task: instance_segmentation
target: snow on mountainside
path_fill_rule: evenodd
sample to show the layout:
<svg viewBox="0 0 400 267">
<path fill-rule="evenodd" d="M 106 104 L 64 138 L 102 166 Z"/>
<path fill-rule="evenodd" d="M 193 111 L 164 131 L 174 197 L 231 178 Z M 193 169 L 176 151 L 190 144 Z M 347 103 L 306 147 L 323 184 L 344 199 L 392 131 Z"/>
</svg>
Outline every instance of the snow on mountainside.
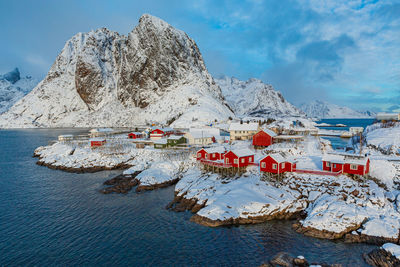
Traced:
<svg viewBox="0 0 400 267">
<path fill-rule="evenodd" d="M 29 76 L 23 77 L 21 79 L 18 67 L 13 70 L 3 75 L 0 75 L 0 114 L 5 112 L 20 99 L 28 93 L 37 85 L 38 81 Z"/>
<path fill-rule="evenodd" d="M 139 23 L 127 36 L 103 28 L 87 33 L 78 33 L 67 42 L 45 78 L 25 97 L 19 101 L 7 112 L 0 117 L 0 127 L 66 127 L 127 126 L 148 123 L 162 123 L 174 121 L 174 126 L 185 126 L 189 123 L 204 121 L 223 120 L 234 115 L 225 102 L 220 90 L 207 70 L 200 52 L 195 42 L 185 33 L 172 27 L 161 19 L 145 14 L 140 18 Z"/>
<path fill-rule="evenodd" d="M 236 115 L 241 116 L 266 117 L 299 116 L 304 116 L 303 112 L 298 109 L 284 99 L 280 92 L 276 91 L 271 85 L 263 83 L 262 81 L 254 78 L 244 81 L 239 80 L 233 77 L 231 78 L 226 76 L 220 79 L 215 79 L 216 83 L 219 85 L 226 100 L 234 111 Z"/>
<path fill-rule="evenodd" d="M 300 109 L 306 113 L 308 117 L 315 118 L 369 118 L 375 116 L 374 112 L 367 111 L 363 112 L 354 110 L 350 108 L 344 106 L 340 106 L 322 101 L 318 100 L 308 103 L 304 103 L 299 106 Z"/>
</svg>

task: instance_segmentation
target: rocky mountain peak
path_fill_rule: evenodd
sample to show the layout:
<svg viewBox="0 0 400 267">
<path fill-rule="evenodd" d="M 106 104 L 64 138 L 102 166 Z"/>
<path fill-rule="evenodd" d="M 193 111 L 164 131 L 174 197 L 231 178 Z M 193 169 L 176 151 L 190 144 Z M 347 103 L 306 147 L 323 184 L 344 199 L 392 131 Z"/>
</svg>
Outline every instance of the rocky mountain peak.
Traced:
<svg viewBox="0 0 400 267">
<path fill-rule="evenodd" d="M 66 126 L 75 125 L 87 125 L 88 120 L 92 121 L 90 125 L 108 119 L 118 125 L 134 124 L 133 117 L 138 121 L 144 121 L 146 117 L 137 114 L 152 114 L 163 109 L 166 114 L 159 115 L 153 120 L 162 122 L 174 120 L 181 116 L 189 108 L 194 110 L 184 120 L 198 120 L 194 107 L 202 105 L 203 111 L 207 114 L 202 117 L 214 120 L 221 116 L 228 117 L 233 115 L 225 103 L 220 89 L 206 69 L 202 56 L 195 42 L 184 32 L 176 29 L 159 18 L 146 14 L 141 17 L 137 26 L 126 36 L 103 28 L 85 33 L 78 33 L 68 41 L 54 63 L 45 79 L 20 103 L 14 106 L 11 111 L 12 115 L 4 117 L 19 117 L 24 125 Z M 205 110 L 204 106 L 213 103 L 211 110 Z M 28 107 L 34 101 L 43 104 Z M 110 114 L 120 109 L 120 114 Z M 208 101 L 199 101 L 206 97 Z M 74 119 L 72 114 L 79 118 Z"/>
</svg>

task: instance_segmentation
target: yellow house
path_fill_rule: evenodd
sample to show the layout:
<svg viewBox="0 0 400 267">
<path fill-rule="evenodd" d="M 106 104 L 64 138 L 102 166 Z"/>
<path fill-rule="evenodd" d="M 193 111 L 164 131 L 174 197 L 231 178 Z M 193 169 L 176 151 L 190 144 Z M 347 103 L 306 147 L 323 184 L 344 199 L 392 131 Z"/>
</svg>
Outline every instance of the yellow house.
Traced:
<svg viewBox="0 0 400 267">
<path fill-rule="evenodd" d="M 230 140 L 250 140 L 253 136 L 255 134 L 261 129 L 258 123 L 231 123 L 229 128 L 230 136 Z"/>
</svg>

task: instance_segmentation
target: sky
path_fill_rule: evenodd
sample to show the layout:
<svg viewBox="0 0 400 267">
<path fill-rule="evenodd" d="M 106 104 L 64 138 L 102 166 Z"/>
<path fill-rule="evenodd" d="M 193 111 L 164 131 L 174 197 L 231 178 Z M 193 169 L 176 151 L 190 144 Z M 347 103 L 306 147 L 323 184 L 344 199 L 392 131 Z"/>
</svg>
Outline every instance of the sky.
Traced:
<svg viewBox="0 0 400 267">
<path fill-rule="evenodd" d="M 22 75 L 30 75 L 40 79 L 44 77 L 67 40 L 77 33 L 104 27 L 126 35 L 136 26 L 141 15 L 147 13 L 159 17 L 175 27 L 184 31 L 197 43 L 210 73 L 215 77 L 223 75 L 232 76 L 245 80 L 254 77 L 271 84 L 283 94 L 285 98 L 294 104 L 316 100 L 322 100 L 360 110 L 385 111 L 400 111 L 400 0 L 373 0 L 369 1 L 357 0 L 225 0 L 170 1 L 98 0 L 70 0 L 66 1 L 24 0 L 12 1 L 0 0 L 0 75 L 18 66 Z"/>
</svg>

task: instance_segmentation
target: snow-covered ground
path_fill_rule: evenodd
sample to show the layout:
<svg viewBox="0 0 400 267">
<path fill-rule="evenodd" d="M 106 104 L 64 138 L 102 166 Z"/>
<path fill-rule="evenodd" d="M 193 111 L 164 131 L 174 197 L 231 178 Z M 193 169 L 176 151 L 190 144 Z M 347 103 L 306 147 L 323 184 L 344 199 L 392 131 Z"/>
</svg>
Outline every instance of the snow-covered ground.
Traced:
<svg viewBox="0 0 400 267">
<path fill-rule="evenodd" d="M 55 143 L 51 146 L 37 148 L 36 154 L 40 157 L 39 161 L 53 167 L 78 168 L 107 167 L 112 168 L 120 165 L 133 166 L 123 174 L 131 174 L 137 171 L 142 171 L 136 178 L 141 186 L 151 187 L 155 185 L 177 183 L 175 189 L 177 201 L 188 201 L 196 206 L 193 221 L 206 225 L 213 226 L 236 223 L 255 223 L 273 219 L 285 219 L 303 213 L 307 215 L 295 225 L 296 230 L 307 235 L 333 239 L 350 236 L 362 238 L 375 237 L 392 242 L 398 242 L 400 223 L 400 192 L 397 187 L 400 182 L 399 163 L 380 159 L 372 159 L 370 178 L 356 179 L 343 175 L 337 176 L 291 173 L 282 176 L 277 180 L 262 175 L 256 166 L 249 167 L 244 174 L 233 177 L 223 177 L 216 173 L 204 172 L 194 159 L 194 151 L 157 150 L 152 148 L 138 149 L 128 140 L 117 136 L 103 147 L 91 149 L 88 144 Z M 332 151 L 329 141 L 308 135 L 301 143 L 282 143 L 274 144 L 263 150 L 253 150 L 257 160 L 270 153 L 283 153 L 287 158 L 297 161 L 297 169 L 305 169 L 320 170 L 322 155 Z M 226 149 L 252 148 L 251 141 L 236 141 L 226 145 Z"/>
<path fill-rule="evenodd" d="M 366 140 L 368 144 L 387 152 L 389 154 L 400 154 L 400 125 L 396 124 L 392 127 L 385 128 L 381 128 L 383 124 L 375 124 L 370 126 L 366 130 Z"/>
<path fill-rule="evenodd" d="M 400 246 L 392 243 L 384 243 L 386 244 L 382 245 L 382 249 L 383 249 L 389 252 L 398 259 L 400 259 Z"/>
</svg>

